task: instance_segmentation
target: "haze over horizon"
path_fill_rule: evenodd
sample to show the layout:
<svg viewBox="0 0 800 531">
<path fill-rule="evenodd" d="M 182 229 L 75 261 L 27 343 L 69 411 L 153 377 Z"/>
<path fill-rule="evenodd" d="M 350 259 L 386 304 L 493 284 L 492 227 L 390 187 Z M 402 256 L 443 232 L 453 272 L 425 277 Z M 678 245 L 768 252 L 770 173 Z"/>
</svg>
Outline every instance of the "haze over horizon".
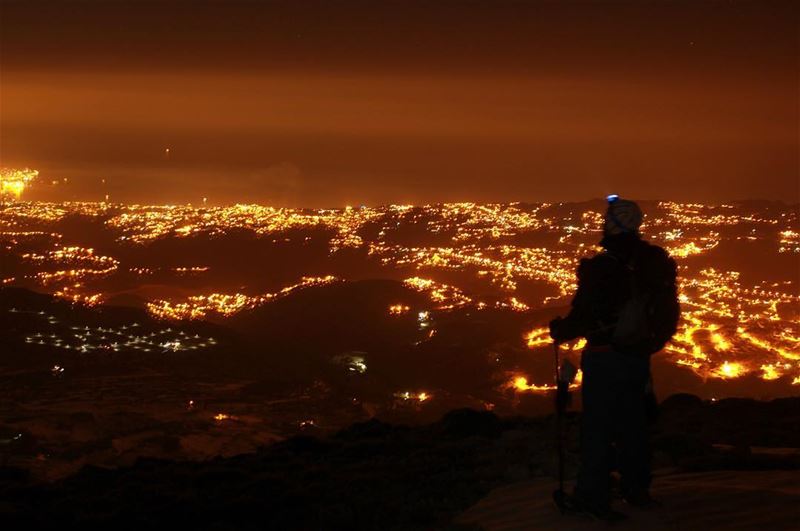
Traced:
<svg viewBox="0 0 800 531">
<path fill-rule="evenodd" d="M 268 6 L 244 2 L 74 3 L 2 1 L 0 48 L 0 166 L 37 168 L 44 183 L 67 178 L 70 184 L 32 189 L 29 198 L 127 201 L 197 203 L 207 196 L 211 204 L 241 202 L 300 207 L 455 201 L 572 201 L 618 192 L 629 197 L 714 202 L 755 198 L 799 202 L 797 9 L 789 2 L 632 4 L 503 2 L 483 5 L 459 2 L 386 4 L 273 3 Z"/>
</svg>

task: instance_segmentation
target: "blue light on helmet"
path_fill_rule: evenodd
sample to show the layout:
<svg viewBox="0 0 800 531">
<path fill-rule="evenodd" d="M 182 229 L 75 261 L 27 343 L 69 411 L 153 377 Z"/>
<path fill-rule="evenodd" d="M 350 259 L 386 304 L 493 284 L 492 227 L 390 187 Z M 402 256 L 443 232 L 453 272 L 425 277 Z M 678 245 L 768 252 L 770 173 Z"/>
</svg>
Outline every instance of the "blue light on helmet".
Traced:
<svg viewBox="0 0 800 531">
<path fill-rule="evenodd" d="M 611 194 L 607 196 L 606 199 L 609 204 L 613 203 L 619 199 L 619 195 L 617 194 Z"/>
</svg>

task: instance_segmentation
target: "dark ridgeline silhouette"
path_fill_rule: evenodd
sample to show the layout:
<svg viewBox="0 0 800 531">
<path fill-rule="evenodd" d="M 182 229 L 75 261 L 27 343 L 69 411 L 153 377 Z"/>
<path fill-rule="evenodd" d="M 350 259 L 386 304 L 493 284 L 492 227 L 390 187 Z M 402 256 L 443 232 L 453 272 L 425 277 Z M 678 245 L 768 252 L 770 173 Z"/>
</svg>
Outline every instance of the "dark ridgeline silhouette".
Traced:
<svg viewBox="0 0 800 531">
<path fill-rule="evenodd" d="M 648 417 L 655 403 L 650 377 L 650 356 L 661 349 L 676 331 L 680 312 L 677 295 L 675 263 L 664 250 L 643 240 L 638 232 L 644 215 L 636 203 L 611 195 L 608 199 L 603 238 L 600 243 L 604 251 L 591 258 L 581 260 L 577 272 L 578 286 L 569 315 L 550 322 L 550 333 L 556 344 L 557 376 L 562 393 L 566 390 L 564 371 L 558 369 L 558 343 L 584 336 L 588 342 L 581 359 L 583 374 L 582 388 L 581 461 L 574 495 L 563 494 L 563 482 L 553 496 L 562 512 L 577 512 L 608 520 L 623 518 L 623 514 L 611 510 L 611 472 L 616 462 L 621 478 L 621 493 L 626 502 L 637 507 L 655 504 L 649 494 L 651 479 L 647 429 Z M 559 413 L 566 403 L 560 397 L 556 402 Z"/>
</svg>

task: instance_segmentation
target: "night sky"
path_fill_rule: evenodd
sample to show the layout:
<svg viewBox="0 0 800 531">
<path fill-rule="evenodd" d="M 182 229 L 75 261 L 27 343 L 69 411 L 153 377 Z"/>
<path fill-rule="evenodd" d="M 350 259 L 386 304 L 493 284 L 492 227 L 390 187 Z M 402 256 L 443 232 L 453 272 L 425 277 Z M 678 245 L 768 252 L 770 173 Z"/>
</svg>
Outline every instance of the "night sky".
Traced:
<svg viewBox="0 0 800 531">
<path fill-rule="evenodd" d="M 32 190 L 30 198 L 79 199 L 160 202 L 254 202 L 294 207 L 451 201 L 529 201 L 582 200 L 614 192 L 638 198 L 710 201 L 761 198 L 800 202 L 798 139 L 798 12 L 791 3 L 751 2 L 429 2 L 80 2 L 3 1 L 0 22 L 0 166 L 39 168 L 45 181 L 67 177 L 69 183 Z"/>
</svg>

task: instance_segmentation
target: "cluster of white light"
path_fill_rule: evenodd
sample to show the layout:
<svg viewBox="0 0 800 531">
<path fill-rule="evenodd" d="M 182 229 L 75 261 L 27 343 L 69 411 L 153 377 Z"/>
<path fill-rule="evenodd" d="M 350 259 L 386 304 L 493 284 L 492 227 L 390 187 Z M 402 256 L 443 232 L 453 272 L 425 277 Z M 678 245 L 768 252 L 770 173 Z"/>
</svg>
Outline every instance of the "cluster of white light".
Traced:
<svg viewBox="0 0 800 531">
<path fill-rule="evenodd" d="M 144 330 L 138 322 L 116 327 L 84 326 L 70 326 L 68 333 L 61 330 L 54 331 L 53 325 L 57 325 L 59 321 L 53 316 L 42 311 L 34 312 L 12 308 L 8 312 L 33 314 L 45 320 L 49 326 L 49 330 L 40 331 L 25 337 L 25 342 L 34 345 L 48 346 L 83 354 L 95 353 L 126 352 L 136 351 L 161 353 L 199 350 L 215 346 L 216 340 L 212 337 L 202 337 L 197 334 L 192 335 L 180 330 L 169 328 L 150 331 Z"/>
</svg>

